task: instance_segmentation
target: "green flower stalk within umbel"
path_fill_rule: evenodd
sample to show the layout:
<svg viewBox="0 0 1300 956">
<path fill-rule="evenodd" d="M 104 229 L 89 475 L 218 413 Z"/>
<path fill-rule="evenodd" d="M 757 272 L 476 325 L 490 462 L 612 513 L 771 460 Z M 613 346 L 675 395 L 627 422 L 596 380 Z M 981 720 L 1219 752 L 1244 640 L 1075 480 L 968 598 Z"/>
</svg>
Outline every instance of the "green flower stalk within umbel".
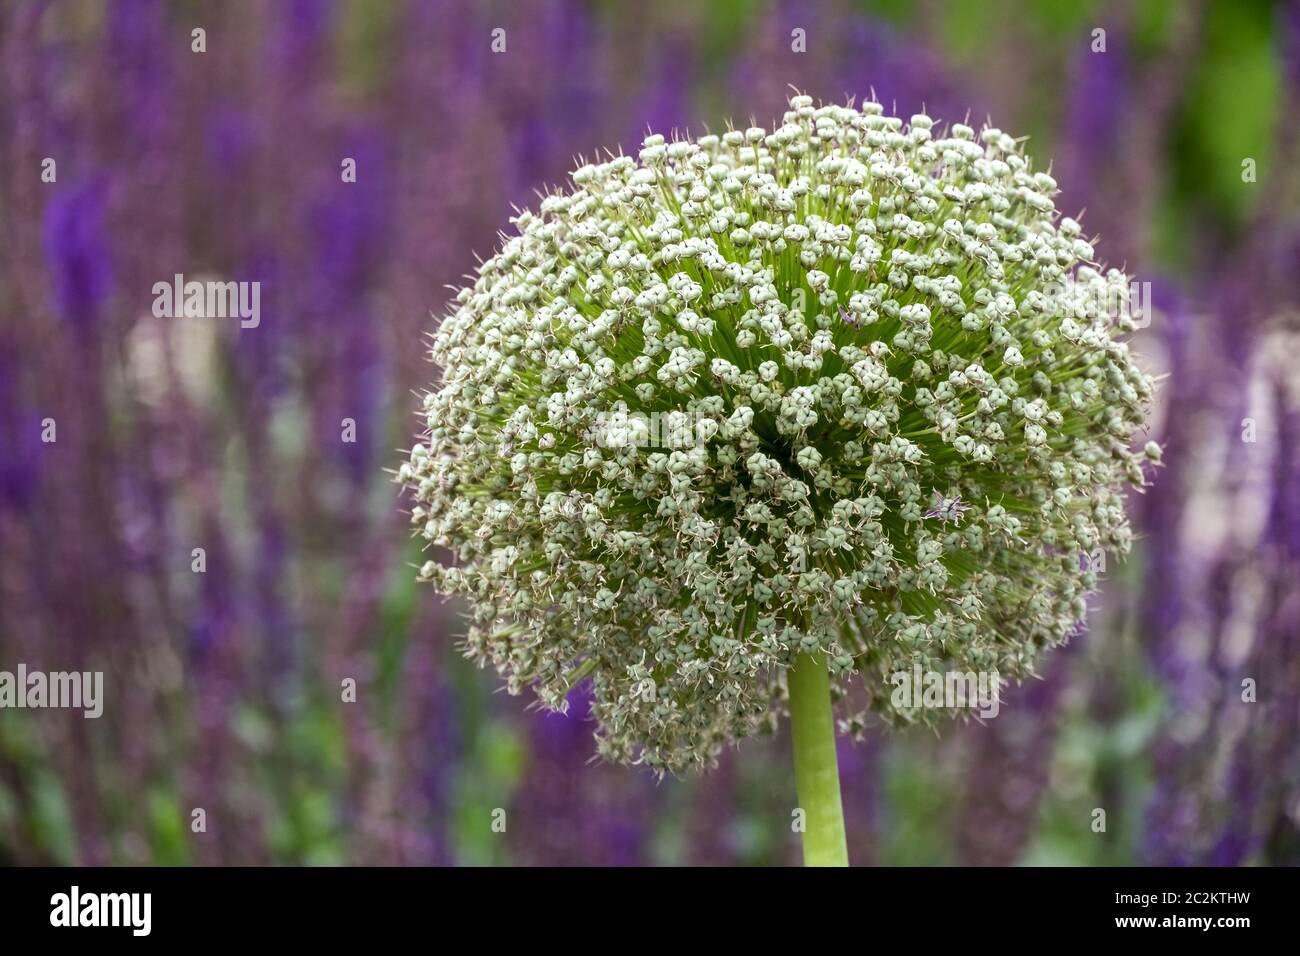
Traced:
<svg viewBox="0 0 1300 956">
<path fill-rule="evenodd" d="M 996 130 L 885 116 L 879 104 L 823 107 L 796 95 L 781 125 L 669 142 L 651 135 L 638 155 L 578 168 L 571 189 L 546 196 L 459 296 L 432 343 L 442 381 L 423 398 L 427 429 L 399 474 L 415 495 L 414 526 L 429 543 L 451 550 L 451 564 L 429 561 L 420 576 L 469 604 L 468 655 L 504 674 L 512 693 L 532 685 L 545 705 L 561 710 L 572 685 L 589 676 L 602 756 L 675 772 L 710 763 L 725 744 L 771 726 L 787 708 L 789 671 L 796 660 L 825 669 L 806 682 L 827 684 L 850 731 L 872 710 L 894 723 L 927 716 L 890 706 L 891 674 L 921 668 L 1029 675 L 1040 650 L 1065 641 L 1081 620 L 1096 573 L 1086 556 L 1129 548 L 1121 485 L 1144 483 L 1143 455 L 1129 450 L 1153 388 L 1113 333 L 1127 329 L 1128 276 L 1099 268 L 1077 222 L 1056 215 L 1051 176 L 1033 172 L 1016 139 Z"/>
</svg>

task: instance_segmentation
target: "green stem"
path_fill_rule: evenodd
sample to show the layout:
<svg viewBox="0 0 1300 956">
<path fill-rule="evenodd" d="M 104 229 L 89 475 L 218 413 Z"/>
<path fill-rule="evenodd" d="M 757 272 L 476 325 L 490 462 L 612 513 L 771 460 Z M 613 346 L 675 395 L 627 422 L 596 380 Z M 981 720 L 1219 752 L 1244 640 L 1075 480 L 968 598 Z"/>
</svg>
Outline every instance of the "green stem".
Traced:
<svg viewBox="0 0 1300 956">
<path fill-rule="evenodd" d="M 800 654 L 788 674 L 789 701 L 797 794 L 804 816 L 803 848 L 805 866 L 848 866 L 848 860 L 839 779 L 828 673 L 824 656 Z"/>
</svg>

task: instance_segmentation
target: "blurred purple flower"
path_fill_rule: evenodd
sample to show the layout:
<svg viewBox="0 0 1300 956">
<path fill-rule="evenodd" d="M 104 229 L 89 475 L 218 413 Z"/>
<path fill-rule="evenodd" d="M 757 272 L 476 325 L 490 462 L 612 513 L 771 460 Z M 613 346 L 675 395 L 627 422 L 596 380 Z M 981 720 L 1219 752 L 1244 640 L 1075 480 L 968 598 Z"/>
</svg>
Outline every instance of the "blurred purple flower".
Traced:
<svg viewBox="0 0 1300 956">
<path fill-rule="evenodd" d="M 1092 52 L 1091 44 L 1081 44 L 1073 61 L 1062 136 L 1064 149 L 1060 156 L 1062 193 L 1057 206 L 1072 212 L 1093 203 L 1099 178 L 1105 174 L 1114 146 L 1122 132 L 1129 101 L 1129 66 L 1127 38 L 1123 30 L 1112 27 L 1107 32 L 1107 50 L 1103 53 Z"/>
<path fill-rule="evenodd" d="M 50 201 L 46 210 L 44 240 L 56 307 L 61 316 L 81 333 L 89 331 L 94 325 L 109 294 L 112 278 L 110 255 L 104 233 L 104 210 L 105 188 L 101 180 L 92 180 L 59 191 Z"/>
</svg>

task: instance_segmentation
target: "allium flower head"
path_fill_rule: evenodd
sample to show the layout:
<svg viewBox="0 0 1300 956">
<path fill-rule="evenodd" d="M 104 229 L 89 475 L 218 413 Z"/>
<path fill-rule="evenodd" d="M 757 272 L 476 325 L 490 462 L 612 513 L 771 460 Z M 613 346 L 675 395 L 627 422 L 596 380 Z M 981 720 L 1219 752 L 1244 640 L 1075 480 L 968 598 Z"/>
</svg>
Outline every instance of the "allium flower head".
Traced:
<svg viewBox="0 0 1300 956">
<path fill-rule="evenodd" d="M 1081 620 L 1096 574 L 1081 554 L 1129 549 L 1122 486 L 1144 484 L 1143 453 L 1130 450 L 1153 388 L 1115 335 L 1133 324 L 1107 307 L 1127 295 L 1129 277 L 1099 268 L 1078 224 L 1055 213 L 1052 177 L 1034 172 L 1018 141 L 1000 131 L 886 116 L 878 103 L 826 107 L 795 95 L 781 125 L 669 142 L 652 134 L 640 153 L 578 168 L 571 190 L 548 195 L 460 294 L 432 343 L 442 381 L 423 398 L 427 429 L 398 475 L 414 492 L 416 531 L 454 556 L 450 566 L 429 560 L 420 576 L 469 604 L 468 654 L 557 710 L 576 681 L 592 678 L 599 753 L 672 771 L 710 763 L 724 744 L 773 725 L 783 706 L 786 669 L 800 652 L 824 658 L 841 698 L 841 717 L 854 728 L 871 709 L 891 721 L 914 719 L 891 709 L 889 675 L 913 668 L 1030 674 L 1039 651 L 1066 640 Z M 667 441 L 650 421 L 686 423 L 691 441 Z"/>
</svg>

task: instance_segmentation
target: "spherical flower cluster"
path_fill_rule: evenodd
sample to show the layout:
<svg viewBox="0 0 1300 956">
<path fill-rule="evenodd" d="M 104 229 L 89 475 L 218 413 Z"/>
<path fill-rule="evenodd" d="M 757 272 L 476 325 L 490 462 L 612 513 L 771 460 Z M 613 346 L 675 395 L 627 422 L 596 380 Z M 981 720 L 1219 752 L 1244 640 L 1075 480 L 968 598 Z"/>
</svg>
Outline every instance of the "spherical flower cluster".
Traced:
<svg viewBox="0 0 1300 956">
<path fill-rule="evenodd" d="M 878 103 L 825 107 L 795 95 L 781 125 L 671 141 L 652 134 L 638 154 L 578 168 L 570 191 L 548 195 L 460 293 L 432 343 L 442 381 L 423 397 L 426 431 L 398 475 L 414 494 L 413 525 L 429 544 L 450 550 L 450 563 L 429 560 L 420 576 L 469 606 L 468 655 L 501 671 L 512 694 L 532 685 L 545 706 L 561 709 L 572 686 L 590 676 L 600 755 L 673 771 L 710 763 L 725 743 L 773 726 L 784 705 L 786 669 L 801 652 L 826 661 L 846 729 L 857 729 L 871 710 L 891 721 L 916 719 L 890 707 L 890 675 L 914 668 L 1030 674 L 1039 651 L 1067 640 L 1084 616 L 1098 548 L 1120 554 L 1130 547 L 1121 486 L 1144 484 L 1144 459 L 1159 459 L 1158 446 L 1132 451 L 1153 387 L 1115 334 L 1133 328 L 1123 308 L 1129 277 L 1100 269 L 1078 223 L 1055 213 L 1053 178 L 1033 171 L 1017 140 L 999 130 L 886 116 Z M 691 440 L 654 444 L 638 424 L 652 416 L 686 423 Z"/>
</svg>

